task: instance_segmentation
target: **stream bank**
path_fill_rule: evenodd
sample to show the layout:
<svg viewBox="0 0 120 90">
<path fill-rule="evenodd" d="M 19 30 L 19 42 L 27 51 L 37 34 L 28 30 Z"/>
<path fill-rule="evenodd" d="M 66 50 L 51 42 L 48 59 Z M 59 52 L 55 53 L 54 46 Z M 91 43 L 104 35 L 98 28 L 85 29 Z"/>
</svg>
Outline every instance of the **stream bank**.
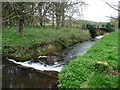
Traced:
<svg viewBox="0 0 120 90">
<path fill-rule="evenodd" d="M 35 68 L 33 69 L 44 71 L 55 71 L 60 72 L 62 70 L 63 66 L 67 64 L 71 59 L 72 61 L 72 59 L 84 54 L 92 45 L 94 45 L 97 40 L 103 37 L 104 36 L 97 36 L 95 41 L 88 41 L 81 43 L 76 44 L 72 46 L 71 46 L 68 48 L 64 50 L 60 53 L 62 58 L 60 59 L 62 60 L 57 61 L 57 60 L 55 61 L 54 59 L 58 57 L 55 57 L 51 58 L 48 56 L 40 56 L 36 59 L 38 60 L 29 60 L 24 62 L 16 61 L 17 60 L 7 58 L 8 60 L 15 63 L 23 66 L 26 67 Z M 47 63 L 49 60 L 50 58 L 50 62 L 53 60 L 54 62 L 52 63 L 47 64 L 49 63 Z"/>
<path fill-rule="evenodd" d="M 90 36 L 88 31 L 86 30 L 75 30 L 68 29 L 62 30 L 56 30 L 48 29 L 42 30 L 38 28 L 26 29 L 26 33 L 24 37 L 22 38 L 17 35 L 17 30 L 13 28 L 12 30 L 12 27 L 9 31 L 8 29 L 3 30 L 3 44 L 2 49 L 3 53 L 3 57 L 12 58 L 16 60 L 17 61 L 23 62 L 31 59 L 35 60 L 40 56 L 58 56 L 59 58 L 59 52 L 60 52 L 68 47 L 77 43 L 81 43 L 90 39 Z M 61 58 L 57 60 L 61 60 Z M 31 29 L 35 29 L 33 30 Z M 11 34 L 8 34 L 9 33 Z"/>
<path fill-rule="evenodd" d="M 82 43 L 76 44 L 64 50 L 63 49 L 62 55 L 64 56 L 63 60 L 59 61 L 60 62 L 55 62 L 54 65 L 47 65 L 44 63 L 40 61 L 34 62 L 29 60 L 29 61 L 22 62 L 18 62 L 13 59 L 3 59 L 3 80 L 2 84 L 3 88 L 46 88 L 53 89 L 53 88 L 58 90 L 58 74 L 67 63 L 74 58 L 86 52 L 97 40 L 95 41 L 87 41 Z M 34 81 L 34 85 L 33 83 Z"/>
<path fill-rule="evenodd" d="M 62 88 L 118 88 L 118 84 L 119 74 L 118 69 L 119 71 L 118 64 L 118 45 L 118 32 L 113 32 L 109 34 L 104 36 L 104 38 L 98 41 L 82 56 L 80 56 L 74 59 L 65 67 L 62 70 L 59 74 L 59 87 Z"/>
</svg>

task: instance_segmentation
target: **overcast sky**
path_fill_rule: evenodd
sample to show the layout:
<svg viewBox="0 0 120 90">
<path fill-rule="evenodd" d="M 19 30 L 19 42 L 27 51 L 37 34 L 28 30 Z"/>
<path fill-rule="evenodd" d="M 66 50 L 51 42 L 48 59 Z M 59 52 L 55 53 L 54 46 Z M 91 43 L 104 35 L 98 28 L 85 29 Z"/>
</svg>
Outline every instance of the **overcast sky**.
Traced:
<svg viewBox="0 0 120 90">
<path fill-rule="evenodd" d="M 85 8 L 84 12 L 84 16 L 83 19 L 93 21 L 101 22 L 105 22 L 109 21 L 109 18 L 105 16 L 117 16 L 118 12 L 110 7 L 106 4 L 105 5 L 105 1 L 104 3 L 103 0 L 83 0 L 89 5 Z M 119 0 L 104 0 L 106 1 L 111 4 L 113 4 L 117 5 Z"/>
</svg>

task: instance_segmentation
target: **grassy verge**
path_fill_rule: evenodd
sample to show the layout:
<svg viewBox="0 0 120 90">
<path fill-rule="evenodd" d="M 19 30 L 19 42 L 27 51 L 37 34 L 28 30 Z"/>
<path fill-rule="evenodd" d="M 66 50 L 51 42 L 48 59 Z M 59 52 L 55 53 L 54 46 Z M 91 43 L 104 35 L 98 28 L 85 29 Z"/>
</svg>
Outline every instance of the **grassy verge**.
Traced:
<svg viewBox="0 0 120 90">
<path fill-rule="evenodd" d="M 65 67 L 59 74 L 59 87 L 64 88 L 117 88 L 118 86 L 118 35 L 117 33 L 119 32 L 114 32 L 107 35 L 102 39 L 100 41 L 96 42 L 96 44 L 92 46 L 92 48 L 86 53 L 82 56 L 78 57 L 70 62 L 69 64 L 65 66 Z"/>
<path fill-rule="evenodd" d="M 75 29 L 61 29 L 45 28 L 47 29 L 39 28 L 26 28 L 24 29 L 25 33 L 24 37 L 20 37 L 18 34 L 18 28 L 10 28 L 12 29 L 3 28 L 2 33 L 3 51 L 3 55 L 4 55 L 11 58 L 16 58 L 16 59 L 24 61 L 24 60 L 28 60 L 35 56 L 36 53 L 36 56 L 43 55 L 48 55 L 54 52 L 57 52 L 75 43 L 82 42 L 88 40 L 90 37 L 88 31 L 81 30 Z"/>
</svg>

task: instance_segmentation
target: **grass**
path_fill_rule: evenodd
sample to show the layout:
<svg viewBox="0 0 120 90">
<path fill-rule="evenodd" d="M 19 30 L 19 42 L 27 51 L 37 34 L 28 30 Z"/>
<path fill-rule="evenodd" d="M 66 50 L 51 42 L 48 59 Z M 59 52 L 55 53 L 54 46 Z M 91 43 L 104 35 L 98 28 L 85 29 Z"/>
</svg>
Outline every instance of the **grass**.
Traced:
<svg viewBox="0 0 120 90">
<path fill-rule="evenodd" d="M 91 49 L 89 49 L 87 53 L 86 53 L 82 56 L 80 56 L 73 60 L 67 65 L 65 67 L 60 73 L 59 76 L 59 87 L 64 88 L 117 88 L 118 86 L 118 52 L 118 32 L 114 32 L 107 35 L 102 39 L 99 41 L 97 41 L 95 45 L 93 45 Z"/>
<path fill-rule="evenodd" d="M 89 31 L 76 29 L 70 28 L 72 29 L 66 28 L 61 29 L 45 28 L 46 29 L 42 28 L 35 27 L 33 28 L 24 28 L 24 37 L 20 37 L 18 34 L 18 28 L 12 27 L 14 28 L 7 29 L 9 28 L 3 28 L 2 33 L 2 37 L 3 55 L 4 55 L 10 58 L 19 59 L 17 60 L 25 61 L 31 59 L 32 57 L 36 57 L 40 55 L 50 55 L 55 52 L 57 52 L 63 49 L 64 48 L 66 48 L 71 45 L 76 43 L 81 42 L 88 40 L 89 40 L 90 36 L 88 32 Z"/>
<path fill-rule="evenodd" d="M 21 38 L 18 34 L 18 28 L 13 28 L 9 29 L 7 28 L 3 28 L 2 33 L 3 46 L 4 45 L 10 45 L 14 46 L 21 45 L 30 45 L 32 43 L 36 43 L 49 42 L 54 41 L 60 38 L 66 39 L 70 39 L 72 37 L 76 37 L 78 36 L 82 39 L 80 40 L 85 39 L 87 39 L 89 36 L 90 35 L 86 36 L 87 33 L 88 35 L 87 31 L 80 30 L 76 29 L 58 29 L 46 28 L 48 29 L 40 28 L 25 28 L 24 31 L 25 34 L 24 37 Z M 82 38 L 83 37 L 85 38 Z"/>
</svg>

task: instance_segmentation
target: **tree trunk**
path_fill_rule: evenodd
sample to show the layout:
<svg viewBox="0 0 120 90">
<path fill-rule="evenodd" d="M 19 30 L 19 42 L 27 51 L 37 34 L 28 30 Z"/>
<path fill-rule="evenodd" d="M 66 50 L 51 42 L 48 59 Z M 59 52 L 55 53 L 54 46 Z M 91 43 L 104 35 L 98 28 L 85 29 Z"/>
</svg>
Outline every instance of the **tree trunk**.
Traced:
<svg viewBox="0 0 120 90">
<path fill-rule="evenodd" d="M 119 9 L 118 14 L 118 28 L 120 28 L 120 2 L 119 0 L 118 7 L 118 11 Z"/>
<path fill-rule="evenodd" d="M 69 21 L 69 27 L 72 27 L 72 18 L 70 16 L 69 19 L 70 23 Z"/>
<path fill-rule="evenodd" d="M 19 19 L 19 35 L 23 37 L 24 36 L 23 25 L 23 20 L 21 19 Z"/>
<path fill-rule="evenodd" d="M 64 15 L 64 11 L 63 9 L 62 16 L 61 27 L 64 27 L 65 16 Z"/>
<path fill-rule="evenodd" d="M 54 27 L 54 13 L 53 11 L 52 20 L 52 27 Z"/>
<path fill-rule="evenodd" d="M 45 15 L 43 18 L 43 28 L 45 28 Z"/>
<path fill-rule="evenodd" d="M 120 15 L 119 13 L 118 20 L 118 28 L 120 28 Z"/>
<path fill-rule="evenodd" d="M 65 6 L 64 7 L 65 3 L 63 1 L 62 5 L 61 9 L 62 7 L 61 17 L 62 15 L 61 26 L 62 27 L 64 27 L 65 15 L 64 16 L 65 12 L 64 8 Z"/>
<path fill-rule="evenodd" d="M 60 4 L 58 3 L 56 3 L 56 8 L 55 6 L 56 11 L 55 9 L 56 17 L 56 29 L 59 29 L 60 23 L 60 17 L 61 19 L 60 11 L 61 7 L 60 9 Z"/>
<path fill-rule="evenodd" d="M 55 8 L 53 3 L 52 10 L 52 27 L 54 27 L 54 20 L 55 10 L 54 12 Z"/>
<path fill-rule="evenodd" d="M 40 27 L 43 27 L 43 22 L 42 11 L 42 7 L 43 3 L 41 1 L 38 5 L 39 18 L 39 21 Z"/>
<path fill-rule="evenodd" d="M 34 27 L 34 12 L 32 12 L 31 15 L 32 15 L 31 18 L 31 26 Z M 33 2 L 32 7 L 32 11 L 34 9 L 35 5 Z"/>
<path fill-rule="evenodd" d="M 9 28 L 13 27 L 12 26 L 12 20 L 10 16 L 8 19 L 9 24 Z M 11 8 L 9 11 L 9 15 L 11 15 L 12 11 L 11 13 Z"/>
<path fill-rule="evenodd" d="M 22 11 L 21 14 L 19 18 L 19 35 L 23 37 L 24 35 L 24 29 L 23 31 L 24 25 L 23 27 L 24 23 L 24 16 Z"/>
<path fill-rule="evenodd" d="M 56 29 L 59 29 L 60 23 L 60 16 L 58 15 L 56 15 Z"/>
</svg>

